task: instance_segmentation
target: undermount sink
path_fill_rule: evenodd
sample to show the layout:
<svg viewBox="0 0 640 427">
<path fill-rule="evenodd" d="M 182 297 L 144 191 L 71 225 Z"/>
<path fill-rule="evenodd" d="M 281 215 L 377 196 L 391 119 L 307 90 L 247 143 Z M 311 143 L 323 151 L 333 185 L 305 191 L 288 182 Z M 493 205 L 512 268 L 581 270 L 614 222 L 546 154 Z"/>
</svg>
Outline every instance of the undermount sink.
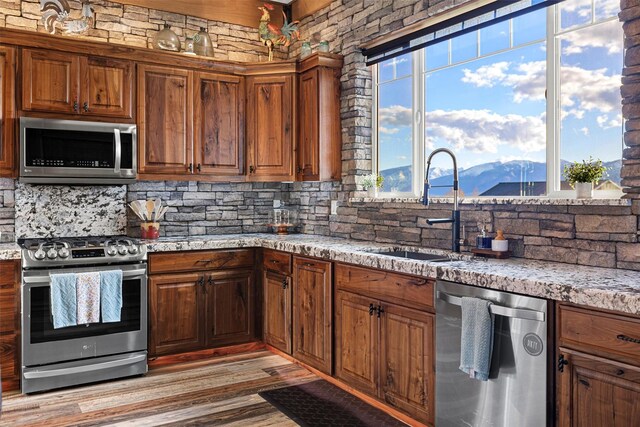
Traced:
<svg viewBox="0 0 640 427">
<path fill-rule="evenodd" d="M 381 252 L 377 254 L 383 255 L 410 259 L 427 261 L 436 262 L 446 262 L 451 261 L 451 258 L 445 255 L 437 254 L 433 254 L 410 251 L 402 250 L 397 250 L 395 251 Z"/>
</svg>

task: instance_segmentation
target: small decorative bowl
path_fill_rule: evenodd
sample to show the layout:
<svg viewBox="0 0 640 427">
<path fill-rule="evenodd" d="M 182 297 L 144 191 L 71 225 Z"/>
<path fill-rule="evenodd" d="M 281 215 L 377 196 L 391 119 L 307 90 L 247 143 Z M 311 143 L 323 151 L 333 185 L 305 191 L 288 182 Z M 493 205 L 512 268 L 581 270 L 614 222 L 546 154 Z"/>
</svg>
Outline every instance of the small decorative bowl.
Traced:
<svg viewBox="0 0 640 427">
<path fill-rule="evenodd" d="M 495 240 L 495 239 L 491 241 L 491 250 L 495 252 L 504 252 L 508 251 L 509 247 L 508 246 L 508 240 Z"/>
</svg>

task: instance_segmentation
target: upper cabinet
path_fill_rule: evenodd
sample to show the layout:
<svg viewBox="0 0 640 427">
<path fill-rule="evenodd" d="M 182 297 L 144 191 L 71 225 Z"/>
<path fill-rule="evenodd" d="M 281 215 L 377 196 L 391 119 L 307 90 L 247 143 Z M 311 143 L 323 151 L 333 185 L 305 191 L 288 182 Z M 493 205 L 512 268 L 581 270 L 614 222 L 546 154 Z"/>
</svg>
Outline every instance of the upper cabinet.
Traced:
<svg viewBox="0 0 640 427">
<path fill-rule="evenodd" d="M 298 181 L 322 181 L 339 180 L 341 176 L 341 134 L 340 111 L 340 71 L 342 64 L 342 58 L 336 55 L 314 55 L 300 63 L 302 72 L 298 75 L 298 117 L 297 121 L 298 135 L 296 177 Z"/>
<path fill-rule="evenodd" d="M 247 149 L 248 179 L 252 181 L 292 181 L 294 177 L 293 162 L 294 157 L 293 130 L 293 75 L 267 75 L 247 78 Z"/>
<path fill-rule="evenodd" d="M 15 88 L 15 53 L 15 49 L 8 47 L 0 46 L 0 177 L 12 177 L 15 175 L 14 170 L 16 154 L 16 123 Z"/>
<path fill-rule="evenodd" d="M 147 65 L 138 65 L 138 132 L 139 174 L 189 175 L 193 173 L 192 146 L 193 125 L 192 121 L 193 91 L 193 75 L 191 71 L 169 67 L 163 67 Z"/>
<path fill-rule="evenodd" d="M 39 112 L 127 119 L 132 119 L 133 65 L 132 61 L 78 55 L 51 51 L 24 49 L 22 53 L 22 110 Z"/>
</svg>

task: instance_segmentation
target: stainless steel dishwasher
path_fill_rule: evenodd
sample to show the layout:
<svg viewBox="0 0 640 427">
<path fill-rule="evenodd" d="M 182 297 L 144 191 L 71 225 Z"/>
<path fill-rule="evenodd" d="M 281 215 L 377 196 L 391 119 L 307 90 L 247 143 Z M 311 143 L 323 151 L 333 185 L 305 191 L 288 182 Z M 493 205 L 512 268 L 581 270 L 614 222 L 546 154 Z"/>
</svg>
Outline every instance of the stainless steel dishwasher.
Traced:
<svg viewBox="0 0 640 427">
<path fill-rule="evenodd" d="M 547 300 L 443 281 L 436 282 L 436 427 L 464 426 L 469 427 L 539 427 L 549 425 L 552 412 L 549 408 L 547 396 L 548 389 Z M 476 380 L 459 370 L 461 333 L 461 300 L 463 296 L 480 298 L 492 301 L 491 311 L 495 316 L 494 341 L 489 380 L 485 382 Z"/>
</svg>

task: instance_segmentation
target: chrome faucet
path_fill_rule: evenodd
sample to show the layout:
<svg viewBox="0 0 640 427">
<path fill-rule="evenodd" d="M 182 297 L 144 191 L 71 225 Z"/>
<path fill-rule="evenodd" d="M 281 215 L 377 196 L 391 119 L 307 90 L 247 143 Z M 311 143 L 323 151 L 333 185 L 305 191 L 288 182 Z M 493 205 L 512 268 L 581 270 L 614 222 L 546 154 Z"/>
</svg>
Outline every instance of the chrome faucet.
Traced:
<svg viewBox="0 0 640 427">
<path fill-rule="evenodd" d="M 440 148 L 433 151 L 428 158 L 424 185 L 424 189 L 422 202 L 424 206 L 429 206 L 429 189 L 439 187 L 453 188 L 454 207 L 450 218 L 444 218 L 428 219 L 427 222 L 430 225 L 442 223 L 452 223 L 452 251 L 459 253 L 461 244 L 463 241 L 460 237 L 460 222 L 459 199 L 459 180 L 456 156 L 451 150 L 444 148 Z M 452 158 L 453 164 L 453 184 L 444 186 L 431 186 L 429 180 L 429 172 L 432 159 L 435 155 L 442 152 L 447 153 Z"/>
</svg>

